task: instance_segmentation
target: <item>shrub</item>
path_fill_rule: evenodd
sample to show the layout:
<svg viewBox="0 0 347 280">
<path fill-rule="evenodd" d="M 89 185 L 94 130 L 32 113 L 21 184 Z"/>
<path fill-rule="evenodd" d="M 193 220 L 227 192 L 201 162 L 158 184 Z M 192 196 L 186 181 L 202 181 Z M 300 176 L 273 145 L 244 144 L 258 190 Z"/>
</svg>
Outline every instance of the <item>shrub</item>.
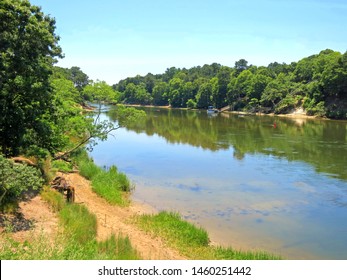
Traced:
<svg viewBox="0 0 347 280">
<path fill-rule="evenodd" d="M 39 171 L 34 167 L 28 166 L 24 164 L 16 164 L 0 155 L 0 204 L 15 200 L 19 198 L 24 191 L 31 190 L 36 190 L 42 186 L 43 180 Z"/>
</svg>

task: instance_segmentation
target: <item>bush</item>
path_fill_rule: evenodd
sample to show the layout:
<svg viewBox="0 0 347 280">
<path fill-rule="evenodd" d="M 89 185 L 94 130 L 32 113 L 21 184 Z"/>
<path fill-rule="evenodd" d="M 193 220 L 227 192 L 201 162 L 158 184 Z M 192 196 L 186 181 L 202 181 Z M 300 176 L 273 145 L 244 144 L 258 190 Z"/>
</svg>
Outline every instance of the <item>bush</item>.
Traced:
<svg viewBox="0 0 347 280">
<path fill-rule="evenodd" d="M 36 190 L 42 186 L 43 180 L 39 171 L 34 167 L 28 166 L 25 164 L 15 164 L 11 161 L 0 155 L 0 204 L 12 201 L 17 199 L 21 196 L 24 191 L 32 190 Z"/>
</svg>

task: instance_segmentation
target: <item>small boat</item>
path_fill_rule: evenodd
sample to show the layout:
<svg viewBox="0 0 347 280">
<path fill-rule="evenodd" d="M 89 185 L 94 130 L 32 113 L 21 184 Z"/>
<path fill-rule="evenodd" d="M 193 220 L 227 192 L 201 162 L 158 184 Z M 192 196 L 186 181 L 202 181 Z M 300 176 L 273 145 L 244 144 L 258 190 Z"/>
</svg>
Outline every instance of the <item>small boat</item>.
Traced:
<svg viewBox="0 0 347 280">
<path fill-rule="evenodd" d="M 215 108 L 212 106 L 208 106 L 207 112 L 208 114 L 212 114 L 219 113 L 219 110 Z"/>
</svg>

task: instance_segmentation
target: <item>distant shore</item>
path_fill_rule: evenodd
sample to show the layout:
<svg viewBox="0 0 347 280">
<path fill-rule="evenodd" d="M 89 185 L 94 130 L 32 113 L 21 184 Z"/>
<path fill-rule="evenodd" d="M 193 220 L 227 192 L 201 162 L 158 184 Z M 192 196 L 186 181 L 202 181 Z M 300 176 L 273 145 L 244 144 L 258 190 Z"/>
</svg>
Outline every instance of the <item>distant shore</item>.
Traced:
<svg viewBox="0 0 347 280">
<path fill-rule="evenodd" d="M 240 111 L 225 111 L 220 113 L 225 114 L 229 114 L 246 115 L 265 116 L 284 117 L 288 118 L 305 119 L 312 119 L 331 120 L 335 120 L 325 117 L 307 115 L 304 109 L 300 108 L 298 108 L 292 112 L 287 114 L 283 114 L 267 113 L 255 112 L 255 113 Z M 185 110 L 200 111 L 205 109 L 193 109 L 174 107 L 169 106 L 171 105 L 161 106 L 151 105 L 129 104 L 124 104 L 125 106 L 134 107 L 156 108 L 161 109 L 172 109 Z M 346 121 L 344 120 L 338 120 L 341 121 Z"/>
</svg>

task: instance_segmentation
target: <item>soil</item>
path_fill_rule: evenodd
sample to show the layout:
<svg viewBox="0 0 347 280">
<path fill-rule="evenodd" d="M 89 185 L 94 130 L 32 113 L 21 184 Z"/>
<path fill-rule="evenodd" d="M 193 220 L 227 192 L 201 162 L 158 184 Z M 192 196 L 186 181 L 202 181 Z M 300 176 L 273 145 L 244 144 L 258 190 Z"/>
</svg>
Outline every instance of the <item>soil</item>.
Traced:
<svg viewBox="0 0 347 280">
<path fill-rule="evenodd" d="M 90 182 L 77 173 L 71 173 L 69 174 L 56 174 L 59 176 L 63 175 L 71 185 L 75 187 L 75 203 L 79 203 L 84 205 L 88 208 L 90 212 L 95 214 L 97 218 L 97 239 L 102 240 L 107 239 L 111 234 L 128 236 L 133 246 L 140 254 L 143 259 L 152 260 L 179 260 L 186 258 L 181 255 L 175 250 L 169 247 L 161 238 L 152 236 L 146 233 L 129 221 L 136 215 L 140 215 L 146 213 L 155 213 L 155 210 L 145 205 L 133 202 L 128 207 L 123 207 L 111 205 L 94 193 L 91 188 Z M 19 223 L 18 231 L 11 233 L 14 239 L 20 241 L 30 240 L 38 234 L 43 233 L 53 241 L 58 229 L 58 219 L 55 213 L 51 211 L 47 203 L 38 195 L 31 199 L 20 203 L 20 213 L 11 217 L 6 217 L 2 216 L 2 220 Z M 4 223 L 0 220 L 0 232 L 5 230 Z"/>
</svg>

